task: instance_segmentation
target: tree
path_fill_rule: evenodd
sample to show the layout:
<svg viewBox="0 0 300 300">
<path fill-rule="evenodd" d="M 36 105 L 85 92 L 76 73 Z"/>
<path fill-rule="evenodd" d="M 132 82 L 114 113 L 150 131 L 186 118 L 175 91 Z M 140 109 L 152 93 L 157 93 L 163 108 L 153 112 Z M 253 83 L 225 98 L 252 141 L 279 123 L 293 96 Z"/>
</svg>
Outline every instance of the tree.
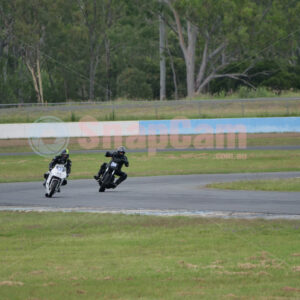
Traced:
<svg viewBox="0 0 300 300">
<path fill-rule="evenodd" d="M 115 0 L 103 0 L 99 1 L 95 0 L 78 0 L 78 5 L 82 14 L 83 22 L 87 30 L 89 51 L 89 99 L 94 100 L 95 96 L 94 92 L 96 75 L 101 53 L 101 48 L 104 49 L 106 72 L 106 98 L 107 100 L 111 98 L 110 82 L 109 77 L 110 79 L 111 47 L 110 38 L 109 36 L 111 28 L 122 13 L 123 9 L 123 4 Z"/>
<path fill-rule="evenodd" d="M 211 81 L 217 78 L 227 77 L 241 81 L 250 86 L 252 86 L 248 79 L 248 72 L 262 56 L 259 52 L 259 47 L 264 42 L 280 38 L 281 31 L 275 26 L 272 36 L 268 37 L 267 33 L 271 31 L 273 25 L 270 21 L 269 16 L 274 16 L 279 11 L 272 8 L 273 1 L 237 0 L 188 0 L 164 0 L 170 11 L 169 24 L 172 29 L 177 35 L 178 39 L 183 55 L 185 61 L 186 69 L 187 93 L 188 97 L 193 97 L 195 93 L 202 93 Z M 228 66 L 239 61 L 247 62 L 245 69 L 237 73 L 229 71 Z"/>
<path fill-rule="evenodd" d="M 159 45 L 160 59 L 160 100 L 165 100 L 166 98 L 166 59 L 165 55 L 166 51 L 166 25 L 164 17 L 163 8 L 162 8 L 160 13 L 159 16 L 159 27 L 160 41 Z"/>
<path fill-rule="evenodd" d="M 33 84 L 38 103 L 44 103 L 43 87 L 41 71 L 42 57 L 41 52 L 45 44 L 46 29 L 48 20 L 48 13 L 47 15 L 48 7 L 48 1 L 44 0 L 40 1 L 36 0 L 27 1 L 25 0 L 11 1 L 11 10 L 14 14 L 15 17 L 14 22 L 14 36 L 15 42 L 21 50 L 24 61 L 31 75 Z"/>
</svg>

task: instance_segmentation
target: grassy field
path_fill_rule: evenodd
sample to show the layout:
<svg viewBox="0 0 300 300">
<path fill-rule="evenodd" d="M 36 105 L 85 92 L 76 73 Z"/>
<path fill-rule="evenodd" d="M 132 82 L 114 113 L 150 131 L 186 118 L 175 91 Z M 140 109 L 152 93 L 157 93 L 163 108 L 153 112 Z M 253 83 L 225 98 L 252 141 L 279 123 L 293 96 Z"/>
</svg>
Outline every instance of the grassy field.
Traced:
<svg viewBox="0 0 300 300">
<path fill-rule="evenodd" d="M 0 212 L 0 219 L 0 299 L 32 299 L 129 299 L 266 299 L 299 299 L 300 293 L 299 275 L 300 271 L 300 221 L 229 220 L 189 217 L 163 217 L 65 213 L 32 213 Z"/>
<path fill-rule="evenodd" d="M 145 176 L 191 174 L 224 173 L 268 172 L 291 171 L 300 171 L 300 152 L 296 150 L 287 150 L 283 151 L 277 150 L 251 150 L 245 151 L 220 151 L 198 152 L 194 151 L 188 152 L 160 152 L 153 156 L 149 156 L 148 153 L 129 153 L 128 156 L 130 163 L 130 167 L 123 169 L 131 176 Z M 42 179 L 42 174 L 47 170 L 50 159 L 40 157 L 36 155 L 24 156 L 0 156 L 0 182 L 29 181 L 37 181 Z M 91 178 L 98 170 L 100 165 L 103 161 L 107 161 L 103 154 L 74 154 L 70 156 L 73 164 L 70 179 Z"/>
<path fill-rule="evenodd" d="M 276 146 L 300 146 L 300 133 L 264 133 L 262 134 L 247 134 L 247 146 L 252 147 L 259 146 L 257 147 Z M 5 140 L 0 140 L 0 153 L 11 153 L 32 152 L 28 139 L 9 139 Z M 99 136 L 99 142 L 94 145 L 88 149 L 81 143 L 82 139 L 76 138 L 72 138 L 70 139 L 68 148 L 72 151 L 77 150 L 97 150 L 106 149 L 103 145 L 103 139 Z M 148 139 L 146 139 L 145 144 L 135 145 L 129 142 L 128 138 L 122 137 L 119 143 L 114 143 L 114 139 L 112 138 L 111 148 L 117 148 L 118 145 L 121 144 L 125 145 L 128 149 L 141 148 L 148 148 Z M 171 136 L 168 136 L 168 141 L 165 147 L 170 149 L 174 148 L 171 142 Z M 199 135 L 190 136 L 191 142 L 192 143 L 186 147 L 193 147 L 195 138 Z M 44 144 L 53 144 L 55 140 L 51 139 L 43 139 Z M 216 138 L 214 134 L 213 139 L 216 142 Z M 186 136 L 181 136 L 181 138 L 185 138 L 189 136 Z M 87 137 L 85 140 L 88 141 Z M 89 146 L 91 145 L 87 143 Z"/>
<path fill-rule="evenodd" d="M 261 117 L 300 116 L 300 100 L 272 100 L 272 98 L 265 101 L 255 100 L 244 102 L 235 101 L 229 102 L 220 101 L 216 102 L 207 101 L 187 100 L 178 102 L 174 101 L 167 101 L 163 102 L 157 101 L 150 101 L 146 102 L 136 101 L 115 101 L 110 103 L 86 104 L 81 105 L 77 104 L 67 104 L 63 106 L 39 107 L 0 109 L 0 123 L 31 123 L 44 116 L 55 116 L 66 122 L 76 122 L 88 117 L 98 121 L 133 120 L 142 120 L 171 119 L 181 117 L 193 119 L 251 117 Z"/>
<path fill-rule="evenodd" d="M 296 192 L 300 192 L 300 177 L 298 178 L 287 179 L 273 180 L 259 180 L 243 181 L 239 181 L 227 183 L 215 183 L 207 185 L 206 187 L 209 188 L 225 189 L 232 190 L 251 190 L 274 191 L 279 191 Z"/>
</svg>

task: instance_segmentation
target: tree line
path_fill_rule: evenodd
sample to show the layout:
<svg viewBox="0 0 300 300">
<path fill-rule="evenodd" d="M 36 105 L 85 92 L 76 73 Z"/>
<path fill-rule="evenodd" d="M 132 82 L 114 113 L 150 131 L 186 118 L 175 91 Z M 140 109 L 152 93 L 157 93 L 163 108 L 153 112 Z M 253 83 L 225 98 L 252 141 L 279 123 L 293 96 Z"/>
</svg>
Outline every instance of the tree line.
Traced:
<svg viewBox="0 0 300 300">
<path fill-rule="evenodd" d="M 300 88 L 300 50 L 299 45 L 300 29 L 299 25 L 300 4 L 297 0 L 122 0 L 0 0 L 0 103 L 44 102 L 83 101 L 87 100 L 106 101 L 123 98 L 132 99 L 176 99 L 204 93 L 216 93 L 234 91 L 242 85 L 252 88 L 263 86 L 278 90 Z"/>
</svg>

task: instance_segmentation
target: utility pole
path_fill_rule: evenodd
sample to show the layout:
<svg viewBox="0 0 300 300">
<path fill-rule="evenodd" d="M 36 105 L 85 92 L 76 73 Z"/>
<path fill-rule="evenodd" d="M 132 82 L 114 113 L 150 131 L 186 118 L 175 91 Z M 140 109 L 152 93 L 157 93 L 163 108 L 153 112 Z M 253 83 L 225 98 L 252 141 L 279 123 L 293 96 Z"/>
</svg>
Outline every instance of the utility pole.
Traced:
<svg viewBox="0 0 300 300">
<path fill-rule="evenodd" d="M 166 24 L 164 18 L 163 9 L 161 4 L 161 8 L 159 16 L 159 25 L 160 43 L 159 47 L 160 55 L 160 99 L 161 101 L 166 99 L 166 59 L 165 55 L 166 43 Z"/>
</svg>

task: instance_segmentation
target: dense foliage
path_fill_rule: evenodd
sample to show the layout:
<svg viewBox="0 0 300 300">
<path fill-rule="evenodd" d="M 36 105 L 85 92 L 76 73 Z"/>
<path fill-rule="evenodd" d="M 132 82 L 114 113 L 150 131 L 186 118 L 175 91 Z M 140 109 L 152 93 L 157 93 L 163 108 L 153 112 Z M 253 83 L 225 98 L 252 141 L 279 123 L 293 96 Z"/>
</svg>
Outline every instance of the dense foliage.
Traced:
<svg viewBox="0 0 300 300">
<path fill-rule="evenodd" d="M 217 93 L 234 91 L 242 85 L 254 88 L 264 86 L 273 90 L 300 89 L 300 59 L 299 42 L 300 32 L 299 25 L 300 2 L 295 0 L 131 0 L 124 1 L 112 0 L 0 0 L 0 103 L 37 102 L 62 102 L 68 100 L 93 100 L 104 101 L 122 98 L 137 99 L 160 99 L 160 62 L 162 58 L 159 49 L 159 16 L 163 16 L 166 27 L 166 36 L 164 56 L 166 63 L 166 94 L 169 99 L 180 97 L 192 96 L 198 93 Z"/>
</svg>

